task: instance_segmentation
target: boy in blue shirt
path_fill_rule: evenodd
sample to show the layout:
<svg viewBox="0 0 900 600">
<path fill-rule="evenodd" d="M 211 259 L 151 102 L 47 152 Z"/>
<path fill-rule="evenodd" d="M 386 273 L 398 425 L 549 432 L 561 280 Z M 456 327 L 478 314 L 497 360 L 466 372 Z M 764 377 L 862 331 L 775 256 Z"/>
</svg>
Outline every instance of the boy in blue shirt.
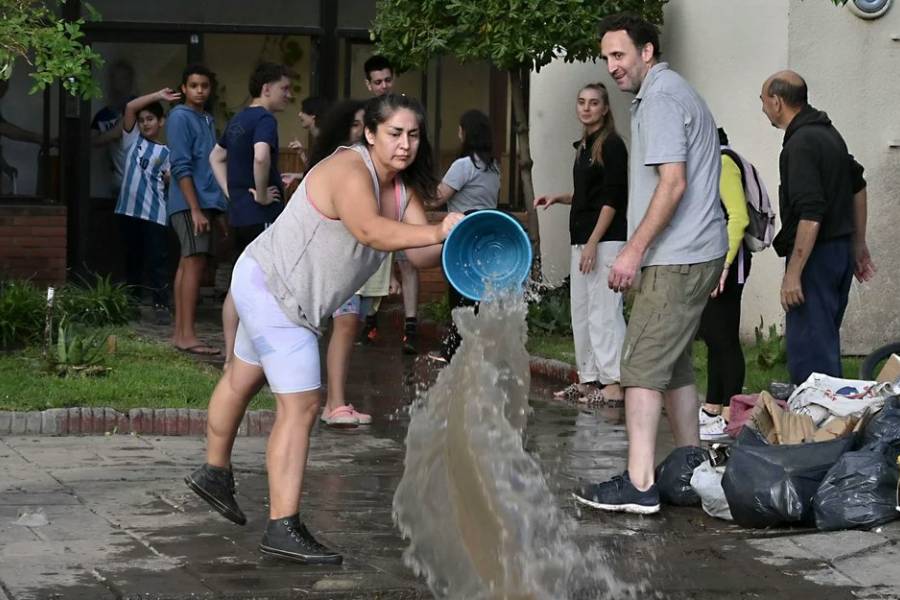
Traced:
<svg viewBox="0 0 900 600">
<path fill-rule="evenodd" d="M 249 244 L 273 222 L 282 211 L 284 191 L 281 176 L 277 169 L 279 145 L 276 119 L 273 113 L 284 111 L 292 99 L 290 73 L 285 66 L 271 63 L 261 63 L 250 77 L 248 88 L 252 100 L 249 105 L 232 118 L 209 158 L 215 178 L 229 200 L 228 217 L 233 237 L 235 261 Z M 223 328 L 226 350 L 226 367 L 231 361 L 238 324 L 238 317 L 230 292 L 223 303 Z"/>
<path fill-rule="evenodd" d="M 160 141 L 165 119 L 161 101 L 174 102 L 182 96 L 167 87 L 158 91 L 132 100 L 126 105 L 122 128 L 121 151 L 126 158 L 123 167 L 123 177 L 115 210 L 126 248 L 126 280 L 134 295 L 139 298 L 143 272 L 146 268 L 158 324 L 169 324 L 169 295 L 166 268 L 167 257 L 166 204 L 166 190 L 169 174 L 169 149 Z"/>
<path fill-rule="evenodd" d="M 170 151 L 171 179 L 168 202 L 169 220 L 178 237 L 181 250 L 181 257 L 174 281 L 175 301 L 175 326 L 172 341 L 177 349 L 198 355 L 217 355 L 220 351 L 200 341 L 195 332 L 195 316 L 201 278 L 207 266 L 207 257 L 212 251 L 211 221 L 216 220 L 224 225 L 220 218 L 227 209 L 226 200 L 214 178 L 209 161 L 209 156 L 216 142 L 213 116 L 204 110 L 213 86 L 214 74 L 202 65 L 190 65 L 184 70 L 181 89 L 185 102 L 172 109 L 167 120 L 166 131 Z"/>
</svg>

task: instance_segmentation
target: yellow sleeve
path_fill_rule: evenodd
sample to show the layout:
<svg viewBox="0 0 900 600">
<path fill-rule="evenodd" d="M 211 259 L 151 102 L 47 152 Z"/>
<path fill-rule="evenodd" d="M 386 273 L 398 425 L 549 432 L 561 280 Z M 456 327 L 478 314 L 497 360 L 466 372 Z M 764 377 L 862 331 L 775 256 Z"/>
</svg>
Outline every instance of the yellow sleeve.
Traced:
<svg viewBox="0 0 900 600">
<path fill-rule="evenodd" d="M 720 196 L 725 207 L 727 223 L 727 234 L 729 246 L 725 262 L 730 265 L 734 260 L 742 242 L 745 230 L 749 224 L 749 216 L 742 184 L 740 169 L 731 157 L 723 154 L 721 158 L 722 167 L 720 181 Z"/>
</svg>

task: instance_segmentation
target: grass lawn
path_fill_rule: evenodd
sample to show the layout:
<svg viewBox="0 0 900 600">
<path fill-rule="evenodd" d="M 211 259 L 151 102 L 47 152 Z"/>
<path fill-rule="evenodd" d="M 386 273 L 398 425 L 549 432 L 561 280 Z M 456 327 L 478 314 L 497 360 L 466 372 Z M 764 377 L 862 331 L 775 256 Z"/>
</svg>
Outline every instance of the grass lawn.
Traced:
<svg viewBox="0 0 900 600">
<path fill-rule="evenodd" d="M 786 364 L 777 364 L 770 368 L 761 367 L 758 360 L 759 350 L 755 345 L 744 344 L 744 350 L 747 369 L 745 379 L 745 392 L 754 393 L 767 389 L 771 381 L 789 381 Z M 527 349 L 533 355 L 555 359 L 574 364 L 574 345 L 571 336 L 545 335 L 529 335 Z M 703 342 L 695 342 L 693 351 L 695 372 L 699 389 L 705 393 L 707 382 L 707 348 Z M 862 357 L 844 357 L 843 361 L 844 377 L 849 378 L 857 378 Z"/>
<path fill-rule="evenodd" d="M 140 338 L 124 328 L 115 330 L 118 340 L 117 352 L 105 356 L 103 364 L 111 368 L 107 375 L 98 377 L 60 377 L 47 369 L 38 349 L 30 349 L 23 352 L 0 354 L 0 410 L 41 410 L 49 408 L 84 406 L 109 407 L 122 411 L 134 408 L 194 408 L 205 409 L 211 393 L 222 372 L 218 369 L 185 356 L 165 344 Z M 251 408 L 271 408 L 275 404 L 272 395 L 264 391 L 254 399 Z"/>
</svg>

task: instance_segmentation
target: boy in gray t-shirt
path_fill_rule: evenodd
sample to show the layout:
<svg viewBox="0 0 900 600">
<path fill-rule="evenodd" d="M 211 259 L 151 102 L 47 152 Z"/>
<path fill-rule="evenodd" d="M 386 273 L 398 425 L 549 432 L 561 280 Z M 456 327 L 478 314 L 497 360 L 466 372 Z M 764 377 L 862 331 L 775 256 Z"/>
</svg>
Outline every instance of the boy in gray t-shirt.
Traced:
<svg viewBox="0 0 900 600">
<path fill-rule="evenodd" d="M 623 475 L 610 481 L 585 486 L 575 492 L 575 500 L 596 509 L 647 514 L 659 512 L 660 494 L 654 481 L 655 445 L 663 402 L 678 446 L 699 446 L 699 403 L 692 366 L 691 349 L 704 307 L 722 272 L 727 246 L 725 222 L 718 194 L 720 158 L 716 125 L 704 101 L 683 78 L 659 61 L 659 37 L 655 26 L 639 18 L 627 15 L 610 17 L 602 22 L 601 54 L 620 90 L 636 94 L 632 107 L 632 128 L 628 214 L 629 239 L 610 269 L 609 287 L 620 292 L 637 285 L 622 354 L 620 383 L 625 389 L 625 406 L 629 440 L 628 467 Z"/>
</svg>

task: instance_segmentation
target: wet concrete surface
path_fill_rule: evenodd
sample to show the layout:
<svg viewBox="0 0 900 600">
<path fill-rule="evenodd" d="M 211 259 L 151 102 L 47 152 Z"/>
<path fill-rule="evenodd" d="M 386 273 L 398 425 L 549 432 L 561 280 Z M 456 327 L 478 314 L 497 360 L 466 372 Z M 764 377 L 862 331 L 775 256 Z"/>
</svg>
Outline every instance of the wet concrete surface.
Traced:
<svg viewBox="0 0 900 600">
<path fill-rule="evenodd" d="M 261 557 L 256 549 L 266 517 L 265 439 L 241 437 L 235 449 L 238 499 L 250 521 L 244 528 L 233 525 L 212 511 L 183 485 L 182 477 L 204 459 L 204 441 L 198 438 L 122 436 L 0 437 L 0 600 L 75 599 L 156 599 L 431 598 L 426 585 L 401 563 L 404 544 L 391 520 L 391 500 L 403 469 L 406 406 L 436 375 L 426 360 L 402 356 L 395 345 L 359 349 L 354 355 L 349 387 L 350 401 L 375 417 L 372 426 L 339 430 L 317 426 L 313 436 L 301 516 L 321 538 L 346 554 L 341 567 L 309 567 Z M 604 479 L 624 469 L 626 434 L 617 415 L 548 400 L 556 383 L 534 380 L 531 393 L 533 410 L 526 433 L 526 448 L 539 459 L 559 503 L 578 523 L 578 545 L 600 547 L 614 571 L 623 581 L 644 584 L 640 598 L 702 599 L 725 598 L 793 599 L 900 598 L 900 570 L 896 569 L 900 528 L 895 523 L 877 532 L 820 533 L 806 530 L 749 531 L 707 516 L 698 508 L 664 508 L 660 515 L 645 517 L 579 511 L 569 497 L 579 479 Z M 46 516 L 48 524 L 16 525 L 23 515 L 39 511 Z M 660 433 L 660 458 L 671 448 L 671 434 Z"/>
</svg>

